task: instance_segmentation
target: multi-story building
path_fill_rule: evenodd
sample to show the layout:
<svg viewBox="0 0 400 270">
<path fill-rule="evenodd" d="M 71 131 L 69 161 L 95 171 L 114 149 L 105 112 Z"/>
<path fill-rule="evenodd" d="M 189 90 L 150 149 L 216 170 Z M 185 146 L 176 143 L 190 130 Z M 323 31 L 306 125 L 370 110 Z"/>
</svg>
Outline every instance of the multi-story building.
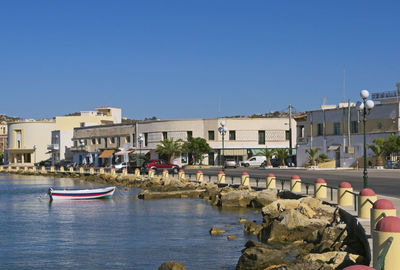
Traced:
<svg viewBox="0 0 400 270">
<path fill-rule="evenodd" d="M 97 166 L 101 165 L 105 166 L 113 164 L 123 158 L 118 155 L 135 148 L 136 153 L 146 154 L 152 159 L 160 158 L 155 150 L 162 140 L 167 138 L 180 139 L 185 141 L 190 137 L 197 137 L 204 138 L 212 149 L 204 158 L 203 164 L 219 165 L 221 161 L 222 149 L 222 135 L 218 131 L 220 123 L 224 120 L 227 129 L 224 139 L 224 157 L 234 159 L 239 162 L 259 153 L 264 148 L 289 148 L 290 127 L 288 118 L 217 118 L 213 119 L 193 119 L 171 120 L 153 120 L 139 121 L 133 124 L 123 124 L 75 128 L 73 137 L 74 145 L 72 149 L 74 153 L 74 161 L 78 163 L 92 163 Z M 188 164 L 191 158 L 187 153 L 182 153 L 179 157 L 175 157 L 174 163 L 180 165 Z M 292 128 L 292 145 L 295 145 L 296 129 Z M 143 135 L 143 143 L 138 142 L 139 134 Z M 292 120 L 293 127 L 296 121 Z"/>
<path fill-rule="evenodd" d="M 71 150 L 73 154 L 73 161 L 79 164 L 92 164 L 96 166 L 109 166 L 120 161 L 125 161 L 129 158 L 127 156 L 132 150 L 135 134 L 135 124 L 113 124 L 111 125 L 107 125 L 83 127 L 75 128 L 72 140 L 73 142 L 73 146 Z"/>
<path fill-rule="evenodd" d="M 337 106 L 333 105 L 322 105 L 320 110 L 307 111 L 305 116 L 297 118 L 297 164 L 302 165 L 308 161 L 308 156 L 305 151 L 311 148 L 319 148 L 319 153 L 327 154 L 329 159 L 336 161 L 336 167 L 350 167 L 364 164 L 357 164 L 357 160 L 363 156 L 363 147 L 364 143 L 363 134 L 363 116 L 354 103 L 342 103 Z M 390 135 L 398 135 L 400 130 L 399 121 L 399 103 L 392 97 L 385 99 L 383 95 L 372 94 L 372 98 L 376 101 L 381 101 L 381 104 L 376 104 L 367 116 L 366 127 L 366 144 L 373 144 L 373 140 L 378 137 L 385 138 Z M 373 156 L 373 152 L 369 148 L 366 155 L 369 157 Z"/>
<path fill-rule="evenodd" d="M 7 122 L 3 121 L 1 122 L 0 123 L 0 150 L 3 155 L 4 155 L 5 151 L 7 148 L 7 141 L 8 127 Z M 0 159 L 0 163 L 4 162 L 4 160 L 2 159 Z"/>
</svg>

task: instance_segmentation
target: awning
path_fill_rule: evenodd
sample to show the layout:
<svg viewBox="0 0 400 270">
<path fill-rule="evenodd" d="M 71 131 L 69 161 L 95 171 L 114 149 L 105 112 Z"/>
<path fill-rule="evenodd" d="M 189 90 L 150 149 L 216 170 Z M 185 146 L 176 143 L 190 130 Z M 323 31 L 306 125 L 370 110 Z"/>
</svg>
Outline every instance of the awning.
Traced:
<svg viewBox="0 0 400 270">
<path fill-rule="evenodd" d="M 335 151 L 340 148 L 340 145 L 332 145 L 328 147 L 328 151 Z"/>
<path fill-rule="evenodd" d="M 121 155 L 133 153 L 135 150 L 134 149 L 131 149 L 127 150 L 122 150 L 114 154 L 117 155 Z"/>
<path fill-rule="evenodd" d="M 116 151 L 114 150 L 104 150 L 99 156 L 99 158 L 108 158 Z"/>
</svg>

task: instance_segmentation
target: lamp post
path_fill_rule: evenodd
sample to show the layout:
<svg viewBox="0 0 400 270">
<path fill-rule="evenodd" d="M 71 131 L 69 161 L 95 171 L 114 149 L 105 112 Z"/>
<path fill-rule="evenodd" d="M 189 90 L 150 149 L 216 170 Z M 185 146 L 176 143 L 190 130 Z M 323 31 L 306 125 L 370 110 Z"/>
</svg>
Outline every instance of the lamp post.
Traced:
<svg viewBox="0 0 400 270">
<path fill-rule="evenodd" d="M 218 130 L 222 137 L 222 161 L 220 158 L 220 162 L 222 165 L 222 170 L 224 171 L 225 168 L 224 163 L 224 138 L 227 131 L 227 128 L 225 126 L 225 121 L 221 121 L 220 124 L 220 128 L 219 126 Z"/>
<path fill-rule="evenodd" d="M 139 159 L 141 159 L 141 152 L 142 144 L 144 140 L 143 135 L 141 132 L 138 137 L 139 147 Z M 140 166 L 142 166 L 141 162 L 140 161 Z"/>
<path fill-rule="evenodd" d="M 363 144 L 364 152 L 363 157 L 364 161 L 363 180 L 364 188 L 368 188 L 368 181 L 367 162 L 367 155 L 366 134 L 366 120 L 367 112 L 368 110 L 368 114 L 373 107 L 374 107 L 374 103 L 373 100 L 366 100 L 369 96 L 369 92 L 366 90 L 361 90 L 360 95 L 363 101 L 359 105 L 359 110 L 363 112 Z"/>
</svg>

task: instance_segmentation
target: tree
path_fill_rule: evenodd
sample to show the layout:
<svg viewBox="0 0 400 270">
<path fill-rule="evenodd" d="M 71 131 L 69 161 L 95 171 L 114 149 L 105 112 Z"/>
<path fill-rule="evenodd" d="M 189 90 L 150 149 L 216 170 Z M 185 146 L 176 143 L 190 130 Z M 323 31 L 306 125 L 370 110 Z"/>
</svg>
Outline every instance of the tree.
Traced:
<svg viewBox="0 0 400 270">
<path fill-rule="evenodd" d="M 320 155 L 319 153 L 318 159 L 317 157 L 318 162 L 324 162 L 328 160 L 328 155 L 323 153 L 321 153 Z"/>
<path fill-rule="evenodd" d="M 379 166 L 383 166 L 384 164 L 383 160 L 384 148 L 385 139 L 381 138 L 375 138 L 373 141 L 374 145 L 368 145 L 368 149 L 369 148 L 374 152 L 376 159 L 376 165 Z"/>
<path fill-rule="evenodd" d="M 383 155 L 385 156 L 389 156 L 395 153 L 400 153 L 400 136 L 390 136 L 386 138 L 383 143 Z"/>
<path fill-rule="evenodd" d="M 180 155 L 182 152 L 182 140 L 180 139 L 176 140 L 175 142 L 173 138 L 167 138 L 163 140 L 162 140 L 159 145 L 158 144 L 155 151 L 161 156 L 165 156 L 170 163 L 172 163 L 174 157 Z"/>
<path fill-rule="evenodd" d="M 280 161 L 281 166 L 286 166 L 286 165 L 285 161 L 288 156 L 288 149 L 284 148 L 278 148 L 274 151 L 276 151 L 276 154 Z"/>
<path fill-rule="evenodd" d="M 319 150 L 319 148 L 309 148 L 311 149 L 307 149 L 306 152 L 308 154 L 308 158 L 310 163 L 312 166 L 316 166 L 316 155 L 318 154 Z"/>
<path fill-rule="evenodd" d="M 275 155 L 275 149 L 274 149 L 267 148 L 263 149 L 261 153 L 259 155 L 265 156 L 267 161 L 267 166 L 272 166 L 271 162 L 271 158 Z"/>
<path fill-rule="evenodd" d="M 188 153 L 192 155 L 195 159 L 195 164 L 198 159 L 200 162 L 200 166 L 202 163 L 203 159 L 203 155 L 209 153 L 211 150 L 211 148 L 204 138 L 196 137 L 198 138 L 193 137 L 189 137 L 187 141 L 183 144 L 183 150 Z"/>
</svg>

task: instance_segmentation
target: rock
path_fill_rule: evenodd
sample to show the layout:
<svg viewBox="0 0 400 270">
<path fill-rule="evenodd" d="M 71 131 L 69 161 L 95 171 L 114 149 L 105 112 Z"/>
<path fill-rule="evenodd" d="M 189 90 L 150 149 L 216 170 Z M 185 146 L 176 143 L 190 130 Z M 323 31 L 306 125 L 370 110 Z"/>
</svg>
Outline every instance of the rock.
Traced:
<svg viewBox="0 0 400 270">
<path fill-rule="evenodd" d="M 181 263 L 176 261 L 168 261 L 170 262 L 165 262 L 157 269 L 160 270 L 186 270 L 185 266 Z"/>
<path fill-rule="evenodd" d="M 262 215 L 270 218 L 274 218 L 278 217 L 280 213 L 288 209 L 295 209 L 299 206 L 300 202 L 297 200 L 283 200 L 279 199 L 266 206 L 262 208 Z"/>
<path fill-rule="evenodd" d="M 275 201 L 277 200 L 277 195 L 275 190 L 266 189 L 261 191 L 255 192 L 256 196 L 256 198 L 252 201 L 251 202 L 252 207 L 256 208 L 260 208 L 270 204 Z"/>
<path fill-rule="evenodd" d="M 306 204 L 313 209 L 315 209 L 321 207 L 323 204 L 321 200 L 315 198 L 309 197 L 304 197 L 300 199 L 299 198 L 300 203 Z"/>
<path fill-rule="evenodd" d="M 248 221 L 244 223 L 244 233 L 248 234 L 257 235 L 258 235 L 263 228 L 263 226 L 261 225 L 259 225 L 254 222 L 253 222 Z"/>
<path fill-rule="evenodd" d="M 233 240 L 239 237 L 235 235 L 230 235 L 228 236 L 227 237 L 228 240 Z"/>
<path fill-rule="evenodd" d="M 308 269 L 313 270 L 311 269 L 326 270 L 334 270 L 334 268 L 333 268 L 327 264 L 319 261 L 313 262 L 298 262 L 294 261 L 296 262 L 291 262 L 290 264 L 284 265 L 272 266 L 268 268 L 264 269 L 265 270 L 301 270 Z"/>
<path fill-rule="evenodd" d="M 330 266 L 335 269 L 342 269 L 348 266 L 356 264 L 358 260 L 362 260 L 361 256 L 355 254 L 351 254 L 346 252 L 340 251 L 331 251 L 333 252 L 329 252 L 321 253 L 322 254 L 313 253 L 306 255 L 302 257 L 302 260 L 306 262 L 312 262 L 321 261 L 328 264 Z"/>
<path fill-rule="evenodd" d="M 238 223 L 243 224 L 249 221 L 245 220 L 247 219 L 241 217 L 240 219 L 239 217 Z"/>
<path fill-rule="evenodd" d="M 240 257 L 236 267 L 237 270 L 253 270 L 264 269 L 272 265 L 286 264 L 287 260 L 284 252 L 280 250 L 274 249 L 264 244 L 250 240 L 245 244 L 246 248 L 242 250 L 242 256 Z"/>
<path fill-rule="evenodd" d="M 247 190 L 238 190 L 240 191 L 236 191 L 225 193 L 221 193 L 221 206 L 224 207 L 246 207 L 250 206 L 250 202 L 256 197 L 254 193 Z"/>
<path fill-rule="evenodd" d="M 221 235 L 221 234 L 225 234 L 226 232 L 225 230 L 219 229 L 215 227 L 212 227 L 209 232 L 212 236 Z"/>
</svg>

